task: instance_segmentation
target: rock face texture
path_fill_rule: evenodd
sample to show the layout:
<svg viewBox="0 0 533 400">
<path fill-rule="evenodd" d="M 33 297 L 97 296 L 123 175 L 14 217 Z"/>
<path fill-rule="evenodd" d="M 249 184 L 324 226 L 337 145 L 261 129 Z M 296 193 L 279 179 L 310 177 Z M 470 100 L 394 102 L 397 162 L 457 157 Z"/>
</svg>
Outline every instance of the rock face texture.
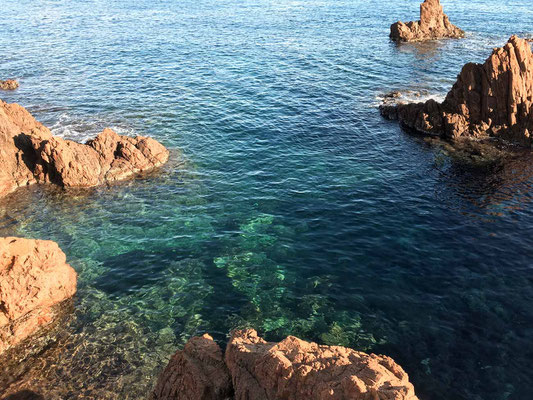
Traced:
<svg viewBox="0 0 533 400">
<path fill-rule="evenodd" d="M 425 0 L 420 7 L 420 20 L 406 23 L 400 22 L 394 23 L 391 27 L 390 38 L 395 41 L 406 42 L 414 41 L 433 40 L 445 38 L 460 38 L 464 37 L 464 31 L 451 23 L 447 15 L 443 13 L 443 8 L 439 0 Z"/>
<path fill-rule="evenodd" d="M 14 90 L 18 88 L 19 87 L 19 83 L 16 80 L 10 79 L 6 80 L 0 80 L 0 89 L 3 90 Z"/>
<path fill-rule="evenodd" d="M 52 321 L 55 315 L 54 307 L 75 294 L 77 278 L 76 272 L 66 262 L 66 257 L 55 242 L 50 241 L 34 240 L 11 237 L 0 238 L 0 354 L 27 338 Z"/>
<path fill-rule="evenodd" d="M 363 353 L 340 346 L 323 346 L 290 336 L 278 343 L 265 342 L 253 329 L 234 331 L 227 347 L 225 357 L 226 367 L 220 365 L 220 360 L 217 355 L 216 363 L 206 363 L 198 355 L 194 358 L 204 363 L 204 367 L 194 367 L 195 371 L 204 370 L 209 366 L 217 365 L 226 375 L 228 369 L 233 383 L 234 397 L 227 397 L 227 393 L 217 397 L 194 397 L 198 392 L 190 392 L 197 389 L 184 383 L 192 381 L 186 369 L 188 364 L 180 361 L 179 367 L 173 369 L 174 374 L 169 374 L 169 369 L 178 360 L 182 360 L 187 350 L 176 353 L 162 376 L 172 376 L 172 379 L 165 378 L 167 385 L 175 385 L 172 391 L 174 397 L 165 397 L 161 395 L 161 377 L 155 391 L 153 399 L 193 399 L 191 398 L 250 400 L 298 400 L 302 399 L 333 400 L 417 400 L 413 387 L 404 371 L 389 357 Z M 204 373 L 199 373 L 200 378 L 199 389 L 204 390 Z M 201 348 L 210 361 L 213 350 Z M 195 343 L 200 338 L 194 338 Z"/>
<path fill-rule="evenodd" d="M 228 399 L 233 397 L 233 389 L 229 372 L 224 362 L 222 351 L 209 335 L 205 334 L 201 337 L 194 337 L 187 343 L 182 351 L 176 352 L 159 378 L 153 394 L 153 399 L 166 400 L 195 400 L 199 399 L 208 400 Z"/>
<path fill-rule="evenodd" d="M 437 135 L 453 139 L 464 137 L 478 138 L 495 137 L 526 146 L 531 146 L 533 129 L 533 56 L 529 42 L 513 35 L 504 47 L 495 49 L 490 57 L 482 64 L 469 63 L 464 66 L 456 82 L 441 104 L 432 99 L 424 103 L 387 105 L 380 106 L 381 114 L 388 119 L 397 120 L 404 126 L 424 134 Z"/>
<path fill-rule="evenodd" d="M 162 165 L 168 160 L 169 152 L 158 142 L 150 138 L 140 136 L 133 138 L 119 135 L 110 129 L 106 129 L 95 138 L 84 144 L 78 143 L 53 136 L 49 130 L 34 119 L 30 113 L 18 104 L 8 104 L 0 100 L 0 198 L 19 187 L 35 183 L 52 183 L 65 187 L 89 187 L 126 178 L 140 172 L 146 171 Z"/>
</svg>

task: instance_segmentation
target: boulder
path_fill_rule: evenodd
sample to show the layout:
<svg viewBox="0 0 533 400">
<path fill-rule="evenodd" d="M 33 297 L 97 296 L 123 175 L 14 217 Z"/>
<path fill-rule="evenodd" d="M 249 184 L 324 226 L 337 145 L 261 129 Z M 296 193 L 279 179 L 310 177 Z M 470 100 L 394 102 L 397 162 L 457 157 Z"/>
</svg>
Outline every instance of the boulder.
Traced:
<svg viewBox="0 0 533 400">
<path fill-rule="evenodd" d="M 455 83 L 442 103 L 432 100 L 421 103 L 393 104 L 387 102 L 380 107 L 381 114 L 386 118 L 398 121 L 405 127 L 420 133 L 444 137 L 449 139 L 468 138 L 498 138 L 526 146 L 531 146 L 532 142 L 531 134 L 533 130 L 533 56 L 529 42 L 512 35 L 505 47 L 494 49 L 491 56 L 482 64 L 469 63 L 464 66 Z"/>
<path fill-rule="evenodd" d="M 460 38 L 464 37 L 464 31 L 451 23 L 448 17 L 444 12 L 439 0 L 425 0 L 420 7 L 420 20 L 406 23 L 399 21 L 391 26 L 390 38 L 395 41 L 404 42 L 432 40 L 446 38 Z"/>
<path fill-rule="evenodd" d="M 33 240 L 11 237 L 0 238 L 0 354 L 23 341 L 53 321 L 56 312 L 55 307 L 75 294 L 76 290 L 77 275 L 73 268 L 66 262 L 66 256 L 54 241 Z"/>
<path fill-rule="evenodd" d="M 389 357 L 369 354 L 338 346 L 323 346 L 290 336 L 278 343 L 269 343 L 260 338 L 254 329 L 234 331 L 225 352 L 225 366 L 222 360 L 220 350 L 210 337 L 194 338 L 186 345 L 184 350 L 176 353 L 160 377 L 153 395 L 153 400 L 202 399 L 224 400 L 229 398 L 237 400 L 298 400 L 302 399 L 317 400 L 417 400 L 413 386 L 409 381 L 407 374 Z"/>
<path fill-rule="evenodd" d="M 205 334 L 201 337 L 194 337 L 185 345 L 184 349 L 175 353 L 159 378 L 152 396 L 152 400 L 222 400 L 232 398 L 233 392 L 231 378 L 224 362 L 222 351 L 209 335 Z"/>
<path fill-rule="evenodd" d="M 19 87 L 19 83 L 15 80 L 13 79 L 10 79 L 6 80 L 0 80 L 0 89 L 3 90 L 14 90 L 18 88 Z"/>
<path fill-rule="evenodd" d="M 373 399 L 402 400 L 417 400 L 413 386 L 409 381 L 408 376 L 390 357 L 364 353 L 340 346 L 325 346 L 309 342 L 290 336 L 278 343 L 268 343 L 258 336 L 256 331 L 249 329 L 234 332 L 227 347 L 225 358 L 233 380 L 236 400 L 273 400 L 277 399 L 292 400 L 303 399 L 332 400 L 336 399 L 369 400 Z"/>
<path fill-rule="evenodd" d="M 135 174 L 150 170 L 163 164 L 168 160 L 169 154 L 168 150 L 158 142 L 148 137 L 134 137 L 120 136 L 110 129 L 106 129 L 94 139 L 83 144 L 53 136 L 50 130 L 35 120 L 29 112 L 18 104 L 8 104 L 0 100 L 0 198 L 19 187 L 35 183 L 52 183 L 65 187 L 89 187 L 127 178 Z"/>
</svg>

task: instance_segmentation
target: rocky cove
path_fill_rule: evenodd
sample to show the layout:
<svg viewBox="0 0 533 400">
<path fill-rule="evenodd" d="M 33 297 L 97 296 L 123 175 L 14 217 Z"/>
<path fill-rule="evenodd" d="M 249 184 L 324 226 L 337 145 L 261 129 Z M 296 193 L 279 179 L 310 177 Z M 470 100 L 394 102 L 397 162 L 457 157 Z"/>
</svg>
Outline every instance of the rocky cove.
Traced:
<svg viewBox="0 0 533 400">
<path fill-rule="evenodd" d="M 512 32 L 501 29 L 492 36 L 468 14 L 486 22 L 475 4 L 443 3 L 427 0 L 420 7 L 420 21 L 393 24 L 389 32 L 384 20 L 413 15 L 411 7 L 358 4 L 357 12 L 381 41 L 364 50 L 338 33 L 360 32 L 357 23 L 342 22 L 351 6 L 308 3 L 308 13 L 297 4 L 259 16 L 249 4 L 240 4 L 245 14 L 221 4 L 209 6 L 221 16 L 187 5 L 190 21 L 174 8 L 170 14 L 140 1 L 148 19 L 132 10 L 119 14 L 95 6 L 95 13 L 105 17 L 78 25 L 94 51 L 70 52 L 56 35 L 57 59 L 77 58 L 65 69 L 21 38 L 20 48 L 47 58 L 46 68 L 32 59 L 35 70 L 20 68 L 21 54 L 7 57 L 1 76 L 21 79 L 1 81 L 0 124 L 0 353 L 0 398 L 67 399 L 85 398 L 218 399 L 513 399 L 522 400 L 528 382 L 530 293 L 527 262 L 531 170 L 530 143 L 531 52 L 529 44 L 515 35 L 484 62 L 468 64 L 455 76 L 465 62 L 485 59 L 493 45 L 501 46 Z M 420 90 L 427 94 L 448 93 L 445 99 L 413 103 L 402 95 Z M 373 98 L 396 88 L 379 110 L 386 119 L 398 120 L 405 131 L 379 117 Z M 222 40 L 211 29 L 230 15 L 241 21 L 221 29 L 233 33 Z M 122 18 L 135 24 L 143 36 L 124 42 Z M 80 13 L 77 5 L 55 5 L 75 22 L 94 11 Z M 322 45 L 313 41 L 314 31 L 326 21 L 337 29 L 322 31 Z M 513 29 L 526 37 L 516 4 L 507 6 L 519 19 Z M 270 17 L 268 30 L 242 26 Z M 225 48 L 231 38 L 247 38 L 242 43 Z M 42 29 L 47 32 L 57 25 L 45 18 Z M 156 41 L 164 31 L 172 46 Z M 501 4 L 497 9 L 503 21 L 510 20 Z M 174 35 L 192 23 L 189 35 Z M 289 24 L 293 34 L 277 35 Z M 126 65 L 142 59 L 132 71 Z"/>
<path fill-rule="evenodd" d="M 225 364 L 221 350 L 209 335 L 192 338 L 185 346 L 184 350 L 176 353 L 161 376 L 153 394 L 153 400 L 188 399 L 299 399 L 303 396 L 320 399 L 367 399 L 372 398 L 406 400 L 416 400 L 413 387 L 404 371 L 390 357 L 370 355 L 342 347 L 320 346 L 290 336 L 278 344 L 269 344 L 259 337 L 254 330 L 233 332 L 226 351 Z M 119 136 L 109 128 L 84 145 L 53 137 L 48 129 L 38 122 L 22 106 L 1 102 L 0 122 L 3 171 L 1 185 L 4 197 L 18 187 L 38 183 L 53 183 L 63 187 L 89 187 L 127 177 L 160 166 L 168 160 L 169 152 L 157 142 L 148 138 L 129 138 Z M 66 257 L 55 242 L 9 237 L 0 238 L 0 362 L 7 366 L 0 381 L 7 399 L 20 398 L 38 398 L 38 394 L 11 388 L 23 372 L 18 371 L 10 359 L 17 359 L 22 363 L 46 350 L 55 340 L 39 343 L 39 335 L 49 331 L 65 317 L 65 304 L 75 295 L 77 276 L 73 268 L 66 263 Z"/>
</svg>

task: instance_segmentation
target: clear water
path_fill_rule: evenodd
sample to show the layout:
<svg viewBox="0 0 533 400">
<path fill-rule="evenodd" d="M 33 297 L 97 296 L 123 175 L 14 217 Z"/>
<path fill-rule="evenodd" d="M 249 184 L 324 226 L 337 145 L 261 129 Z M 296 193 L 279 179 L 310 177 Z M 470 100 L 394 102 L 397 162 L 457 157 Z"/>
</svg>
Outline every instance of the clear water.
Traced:
<svg viewBox="0 0 533 400">
<path fill-rule="evenodd" d="M 122 133 L 151 135 L 172 149 L 172 161 L 161 171 L 141 180 L 86 191 L 66 192 L 48 187 L 23 189 L 0 203 L 0 234 L 56 240 L 80 275 L 75 319 L 64 327 L 66 341 L 44 355 L 16 385 L 44 395 L 47 399 L 82 398 L 144 399 L 172 352 L 194 334 L 208 331 L 223 343 L 230 328 L 249 324 L 273 341 L 287 334 L 387 354 L 406 368 L 422 400 L 479 400 L 530 399 L 533 380 L 530 367 L 533 360 L 532 158 L 528 153 L 511 159 L 496 169 L 469 169 L 456 164 L 418 138 L 404 134 L 396 124 L 382 120 L 376 108 L 379 97 L 390 90 L 421 91 L 428 96 L 443 97 L 465 61 L 481 61 L 513 33 L 532 34 L 533 9 L 529 0 L 442 1 L 451 19 L 469 32 L 465 40 L 396 46 L 387 39 L 389 24 L 399 19 L 410 20 L 418 14 L 418 1 L 384 2 L 357 0 L 201 0 L 197 1 L 103 0 L 2 0 L 0 76 L 20 79 L 20 90 L 0 94 L 5 101 L 21 103 L 58 135 L 82 141 L 109 126 Z"/>
</svg>

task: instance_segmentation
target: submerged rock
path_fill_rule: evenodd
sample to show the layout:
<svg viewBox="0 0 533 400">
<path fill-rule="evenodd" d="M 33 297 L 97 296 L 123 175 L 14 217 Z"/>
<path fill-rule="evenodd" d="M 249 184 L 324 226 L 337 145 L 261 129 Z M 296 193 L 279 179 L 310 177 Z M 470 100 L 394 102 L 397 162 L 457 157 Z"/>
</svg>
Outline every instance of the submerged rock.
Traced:
<svg viewBox="0 0 533 400">
<path fill-rule="evenodd" d="M 34 240 L 11 237 L 0 238 L 0 354 L 26 339 L 54 320 L 56 313 L 56 306 L 74 295 L 76 291 L 77 276 L 75 271 L 66 261 L 66 256 L 55 242 L 50 241 Z"/>
<path fill-rule="evenodd" d="M 13 79 L 10 79 L 6 80 L 0 80 L 0 89 L 3 90 L 14 90 L 18 88 L 19 87 L 19 83 L 15 80 Z"/>
<path fill-rule="evenodd" d="M 381 114 L 386 118 L 399 121 L 403 126 L 424 134 L 439 136 L 451 139 L 466 138 L 484 138 L 493 137 L 502 139 L 526 146 L 531 146 L 532 142 L 531 134 L 533 130 L 533 56 L 530 45 L 524 40 L 513 35 L 504 47 L 495 49 L 490 57 L 482 64 L 469 63 L 464 66 L 456 82 L 442 103 L 430 99 L 424 103 L 396 104 L 385 104 L 380 107 Z"/>
<path fill-rule="evenodd" d="M 107 128 L 94 139 L 82 144 L 53 136 L 48 128 L 37 122 L 29 112 L 18 104 L 8 104 L 0 100 L 0 198 L 19 187 L 35 183 L 52 183 L 65 187 L 89 187 L 127 178 L 137 173 L 146 171 L 162 165 L 168 160 L 169 152 L 163 145 L 151 138 L 138 136 L 134 138 L 120 135 Z"/>
<path fill-rule="evenodd" d="M 372 399 L 409 400 L 417 400 L 413 386 L 409 381 L 407 374 L 389 357 L 365 353 L 339 346 L 323 346 L 290 336 L 278 343 L 269 343 L 260 338 L 253 329 L 234 331 L 227 347 L 225 357 L 225 365 L 221 364 L 220 351 L 209 337 L 193 338 L 190 342 L 197 352 L 194 357 L 193 361 L 189 361 L 191 350 L 186 347 L 174 356 L 160 378 L 152 399 L 227 399 L 229 391 L 213 397 L 213 387 L 222 387 L 219 382 L 226 382 L 227 377 L 231 376 L 235 400 L 262 400 L 337 399 L 368 400 Z M 219 368 L 220 372 L 216 379 L 206 380 L 205 376 L 213 376 L 213 372 L 202 372 L 214 367 Z M 166 393 L 173 393 L 166 398 L 161 389 L 164 385 L 167 389 Z M 209 393 L 209 397 L 201 397 L 197 393 Z M 201 347 L 197 344 L 202 340 L 206 341 Z M 205 383 L 211 381 L 211 386 Z"/>
<path fill-rule="evenodd" d="M 464 31 L 451 23 L 447 15 L 443 12 L 443 8 L 439 0 L 425 0 L 420 7 L 420 20 L 406 23 L 399 21 L 391 26 L 390 38 L 395 41 L 401 41 L 406 42 L 415 41 L 432 40 L 446 38 L 460 38 L 464 37 Z"/>
</svg>

